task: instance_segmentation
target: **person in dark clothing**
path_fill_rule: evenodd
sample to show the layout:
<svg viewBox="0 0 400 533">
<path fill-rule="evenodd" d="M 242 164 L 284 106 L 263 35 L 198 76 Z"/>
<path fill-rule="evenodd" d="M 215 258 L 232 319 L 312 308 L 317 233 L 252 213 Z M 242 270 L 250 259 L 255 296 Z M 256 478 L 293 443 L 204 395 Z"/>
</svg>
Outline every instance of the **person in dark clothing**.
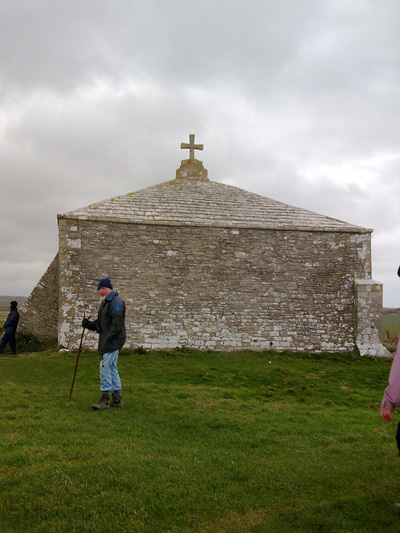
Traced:
<svg viewBox="0 0 400 533">
<path fill-rule="evenodd" d="M 0 353 L 2 353 L 8 342 L 10 346 L 11 354 L 16 354 L 16 341 L 15 336 L 19 320 L 19 313 L 17 309 L 18 302 L 14 301 L 10 301 L 10 311 L 4 324 L 4 334 L 1 341 L 0 346 Z"/>
<path fill-rule="evenodd" d="M 102 397 L 98 403 L 91 406 L 96 410 L 107 409 L 111 407 L 122 408 L 123 406 L 121 387 L 121 382 L 117 366 L 119 352 L 126 340 L 125 316 L 125 302 L 113 288 L 110 278 L 100 279 L 98 286 L 98 292 L 103 299 L 100 305 L 97 319 L 93 321 L 84 318 L 82 322 L 83 327 L 99 333 L 98 351 L 102 356 L 100 364 L 100 376 Z"/>
</svg>

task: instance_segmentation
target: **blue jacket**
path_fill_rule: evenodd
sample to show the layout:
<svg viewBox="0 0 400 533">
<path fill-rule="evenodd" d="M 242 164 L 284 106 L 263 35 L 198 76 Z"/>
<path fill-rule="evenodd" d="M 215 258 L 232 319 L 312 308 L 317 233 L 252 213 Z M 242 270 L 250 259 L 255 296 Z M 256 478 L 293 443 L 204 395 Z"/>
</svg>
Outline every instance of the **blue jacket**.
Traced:
<svg viewBox="0 0 400 533">
<path fill-rule="evenodd" d="M 117 291 L 113 291 L 107 298 L 102 301 L 100 305 L 97 319 L 93 321 L 84 320 L 83 325 L 90 330 L 97 331 L 99 334 L 98 353 L 102 354 L 122 349 L 126 339 L 125 316 L 125 301 L 119 296 Z"/>
</svg>

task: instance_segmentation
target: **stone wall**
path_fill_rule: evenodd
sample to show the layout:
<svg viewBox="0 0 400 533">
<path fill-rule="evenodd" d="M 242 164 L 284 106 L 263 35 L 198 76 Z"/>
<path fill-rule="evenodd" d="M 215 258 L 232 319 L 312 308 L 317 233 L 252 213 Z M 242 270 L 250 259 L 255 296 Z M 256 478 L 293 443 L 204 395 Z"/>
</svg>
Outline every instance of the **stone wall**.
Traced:
<svg viewBox="0 0 400 533">
<path fill-rule="evenodd" d="M 383 285 L 371 279 L 356 279 L 355 282 L 356 326 L 356 343 L 361 355 L 384 356 L 392 355 L 382 344 L 380 339 L 382 327 L 382 315 Z"/>
<path fill-rule="evenodd" d="M 371 278 L 370 235 L 369 231 L 310 231 L 219 228 L 136 224 L 119 222 L 80 220 L 59 216 L 60 249 L 60 294 L 59 343 L 72 348 L 79 343 L 83 314 L 95 316 L 98 308 L 97 283 L 99 278 L 109 276 L 127 303 L 127 347 L 172 348 L 183 345 L 203 349 L 231 350 L 248 348 L 322 352 L 327 351 L 350 351 L 355 348 L 356 320 L 354 280 Z M 88 332 L 85 345 L 96 347 L 97 335 Z"/>
<path fill-rule="evenodd" d="M 18 331 L 22 333 L 28 333 L 33 334 L 38 339 L 46 342 L 51 341 L 57 341 L 58 333 L 59 293 L 59 256 L 57 254 L 45 273 L 26 301 L 20 309 L 20 321 Z"/>
</svg>

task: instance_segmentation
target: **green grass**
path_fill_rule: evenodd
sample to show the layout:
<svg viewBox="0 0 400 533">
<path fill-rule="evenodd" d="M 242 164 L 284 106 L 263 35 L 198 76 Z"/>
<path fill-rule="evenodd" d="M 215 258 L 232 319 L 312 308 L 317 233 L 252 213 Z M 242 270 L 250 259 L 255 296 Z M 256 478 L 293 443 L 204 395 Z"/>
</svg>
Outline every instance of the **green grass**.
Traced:
<svg viewBox="0 0 400 533">
<path fill-rule="evenodd" d="M 397 339 L 399 335 L 400 331 L 400 309 L 384 309 L 382 317 L 382 338 L 384 342 L 388 339 Z"/>
<path fill-rule="evenodd" d="M 98 356 L 93 353 L 82 353 L 71 403 L 68 399 L 75 362 L 73 354 L 66 355 L 48 351 L 19 357 L 0 357 L 0 428 L 2 439 L 0 470 L 0 532 L 116 531 L 149 532 L 393 532 L 398 530 L 400 517 L 391 504 L 400 500 L 399 460 L 394 439 L 396 426 L 381 423 L 378 410 L 392 361 L 341 355 L 302 355 L 266 353 L 242 353 L 230 354 L 187 352 L 136 354 L 121 352 L 119 366 L 124 389 L 125 409 L 94 412 L 90 405 L 99 399 Z"/>
</svg>

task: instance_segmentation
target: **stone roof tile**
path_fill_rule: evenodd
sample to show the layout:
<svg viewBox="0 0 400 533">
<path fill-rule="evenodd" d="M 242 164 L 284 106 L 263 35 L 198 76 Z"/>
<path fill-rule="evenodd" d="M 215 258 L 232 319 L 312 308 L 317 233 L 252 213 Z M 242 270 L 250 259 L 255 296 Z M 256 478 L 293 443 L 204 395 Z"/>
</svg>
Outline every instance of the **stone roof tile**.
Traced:
<svg viewBox="0 0 400 533">
<path fill-rule="evenodd" d="M 190 226 L 208 226 L 242 228 L 286 229 L 324 231 L 371 232 L 370 230 L 300 208 L 289 205 L 225 184 L 204 179 L 189 179 L 180 177 L 174 180 L 162 183 L 137 191 L 96 203 L 89 206 L 66 213 L 59 217 L 87 220 L 115 221 L 129 223 Z"/>
</svg>

